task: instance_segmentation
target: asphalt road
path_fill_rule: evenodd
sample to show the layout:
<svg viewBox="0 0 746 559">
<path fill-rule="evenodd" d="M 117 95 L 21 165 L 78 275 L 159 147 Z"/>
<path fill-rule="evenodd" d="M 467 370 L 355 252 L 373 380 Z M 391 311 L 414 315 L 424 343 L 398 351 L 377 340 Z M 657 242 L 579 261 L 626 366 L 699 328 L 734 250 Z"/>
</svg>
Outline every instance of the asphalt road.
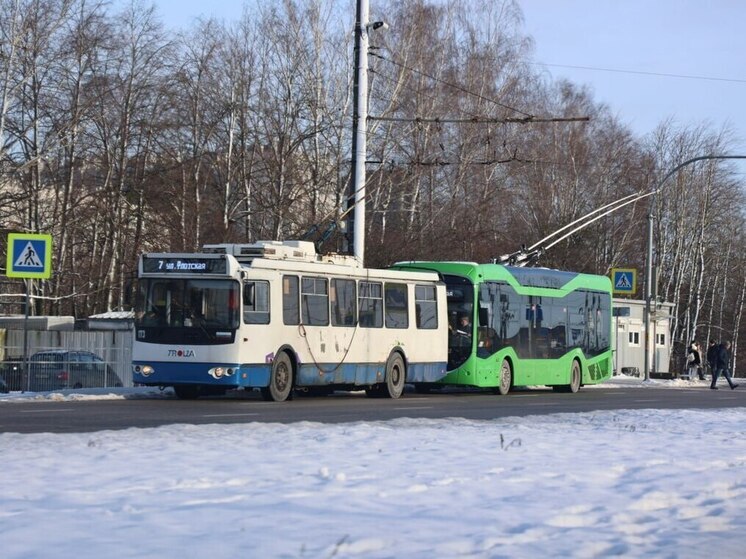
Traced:
<svg viewBox="0 0 746 559">
<path fill-rule="evenodd" d="M 419 394 L 407 392 L 400 400 L 368 398 L 363 393 L 338 393 L 328 396 L 297 396 L 291 401 L 280 403 L 264 402 L 257 392 L 237 392 L 224 397 L 193 400 L 179 400 L 175 398 L 103 400 L 0 402 L 0 433 L 67 433 L 154 427 L 172 424 L 214 424 L 259 422 L 290 423 L 301 421 L 332 423 L 385 420 L 402 417 L 421 418 L 446 418 L 453 417 L 480 420 L 517 416 L 627 409 L 682 409 L 693 408 L 706 409 L 746 407 L 746 385 L 732 391 L 725 386 L 715 391 L 702 387 L 688 389 L 595 387 L 582 389 L 576 394 L 556 393 L 549 389 L 535 389 L 519 390 L 502 397 L 488 392 L 459 392 Z"/>
</svg>

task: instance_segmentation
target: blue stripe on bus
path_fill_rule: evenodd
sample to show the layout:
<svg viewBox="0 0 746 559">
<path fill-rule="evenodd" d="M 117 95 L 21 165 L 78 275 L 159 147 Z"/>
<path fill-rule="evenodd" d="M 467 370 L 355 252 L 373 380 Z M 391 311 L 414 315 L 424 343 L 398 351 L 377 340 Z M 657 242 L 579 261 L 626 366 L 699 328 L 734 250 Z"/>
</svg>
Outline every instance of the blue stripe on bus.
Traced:
<svg viewBox="0 0 746 559">
<path fill-rule="evenodd" d="M 354 363 L 352 364 L 305 364 L 301 365 L 296 384 L 302 386 L 324 386 L 337 384 L 358 385 L 369 385 L 385 381 L 385 364 L 376 364 Z M 443 378 L 446 373 L 446 362 L 438 363 L 408 363 L 406 382 L 434 382 Z"/>
<path fill-rule="evenodd" d="M 133 361 L 133 382 L 140 384 L 152 385 L 195 384 L 203 384 L 216 386 L 237 387 L 235 386 L 252 387 L 268 386 L 271 368 L 270 364 L 242 365 L 234 363 L 198 363 L 150 362 Z M 231 375 L 216 379 L 209 375 L 208 371 L 215 367 L 231 368 L 236 371 Z M 146 376 L 135 371 L 136 367 L 146 364 L 154 368 L 154 373 Z"/>
<path fill-rule="evenodd" d="M 153 374 L 145 376 L 132 370 L 134 383 L 149 385 L 198 384 L 232 387 L 265 387 L 269 385 L 271 364 L 241 365 L 226 363 L 194 363 L 148 362 L 155 369 Z M 299 386 L 325 386 L 337 384 L 358 385 L 368 385 L 383 381 L 385 373 L 385 365 L 375 364 L 343 364 L 338 367 L 334 364 L 302 364 L 299 369 L 295 384 Z M 407 369 L 407 382 L 436 382 L 446 375 L 446 362 L 434 363 L 409 363 Z M 238 369 L 233 375 L 215 379 L 208 374 L 209 369 L 217 366 Z M 134 361 L 133 367 L 145 365 L 147 363 Z"/>
<path fill-rule="evenodd" d="M 443 378 L 447 373 L 447 362 L 428 363 L 409 363 L 407 373 L 407 382 L 434 382 Z"/>
</svg>

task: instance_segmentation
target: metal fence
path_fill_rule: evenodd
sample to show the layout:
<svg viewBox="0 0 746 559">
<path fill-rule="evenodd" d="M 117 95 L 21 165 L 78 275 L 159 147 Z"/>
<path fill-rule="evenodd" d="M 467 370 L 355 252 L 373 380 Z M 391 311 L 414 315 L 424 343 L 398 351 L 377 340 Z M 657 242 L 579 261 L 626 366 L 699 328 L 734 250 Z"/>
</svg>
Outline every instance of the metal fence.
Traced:
<svg viewBox="0 0 746 559">
<path fill-rule="evenodd" d="M 133 333 L 129 330 L 101 331 L 49 331 L 29 330 L 27 341 L 28 351 L 26 355 L 28 374 L 24 371 L 23 362 L 24 351 L 23 330 L 0 330 L 0 374 L 10 390 L 24 390 L 41 391 L 74 388 L 133 386 L 131 366 Z"/>
</svg>

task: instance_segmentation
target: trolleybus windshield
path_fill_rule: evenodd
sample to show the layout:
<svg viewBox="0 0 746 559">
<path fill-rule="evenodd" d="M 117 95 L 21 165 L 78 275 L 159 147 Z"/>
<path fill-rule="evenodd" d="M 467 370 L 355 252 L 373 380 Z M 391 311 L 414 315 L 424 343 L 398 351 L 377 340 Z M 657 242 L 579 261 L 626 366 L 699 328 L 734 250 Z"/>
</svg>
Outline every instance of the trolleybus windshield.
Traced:
<svg viewBox="0 0 746 559">
<path fill-rule="evenodd" d="M 178 328 L 235 330 L 239 324 L 240 311 L 239 300 L 239 285 L 236 281 L 224 279 L 187 279 L 165 278 L 145 278 L 140 280 L 136 308 L 136 327 Z"/>
</svg>

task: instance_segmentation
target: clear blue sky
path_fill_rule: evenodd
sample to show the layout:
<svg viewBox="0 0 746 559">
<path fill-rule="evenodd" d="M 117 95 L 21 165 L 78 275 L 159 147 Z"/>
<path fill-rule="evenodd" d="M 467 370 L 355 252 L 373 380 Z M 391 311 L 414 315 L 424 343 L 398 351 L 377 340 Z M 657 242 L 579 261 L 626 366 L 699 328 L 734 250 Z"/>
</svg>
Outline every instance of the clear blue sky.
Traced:
<svg viewBox="0 0 746 559">
<path fill-rule="evenodd" d="M 672 116 L 678 124 L 687 126 L 708 123 L 716 129 L 728 123 L 741 141 L 740 154 L 746 153 L 746 0 L 519 0 L 525 16 L 524 32 L 534 38 L 536 67 L 554 78 L 567 78 L 576 83 L 589 85 L 597 102 L 603 102 L 639 136 L 649 133 L 664 119 Z M 168 26 L 174 28 L 187 27 L 198 15 L 213 16 L 229 21 L 238 19 L 242 11 L 243 1 L 208 2 L 193 0 L 154 0 L 159 12 Z M 355 10 L 355 0 L 349 0 L 350 10 Z M 369 0 L 372 8 L 377 0 Z"/>
<path fill-rule="evenodd" d="M 555 78 L 564 77 L 591 87 L 597 100 L 605 103 L 638 134 L 648 133 L 667 117 L 674 117 L 679 124 L 711 123 L 715 128 L 727 123 L 741 139 L 746 140 L 746 31 L 746 3 L 739 0 L 566 0 L 560 1 L 522 0 L 526 33 L 535 37 L 535 59 Z M 597 69 L 566 68 L 561 66 L 580 66 Z M 693 78 L 674 77 L 670 75 L 689 76 Z"/>
</svg>

